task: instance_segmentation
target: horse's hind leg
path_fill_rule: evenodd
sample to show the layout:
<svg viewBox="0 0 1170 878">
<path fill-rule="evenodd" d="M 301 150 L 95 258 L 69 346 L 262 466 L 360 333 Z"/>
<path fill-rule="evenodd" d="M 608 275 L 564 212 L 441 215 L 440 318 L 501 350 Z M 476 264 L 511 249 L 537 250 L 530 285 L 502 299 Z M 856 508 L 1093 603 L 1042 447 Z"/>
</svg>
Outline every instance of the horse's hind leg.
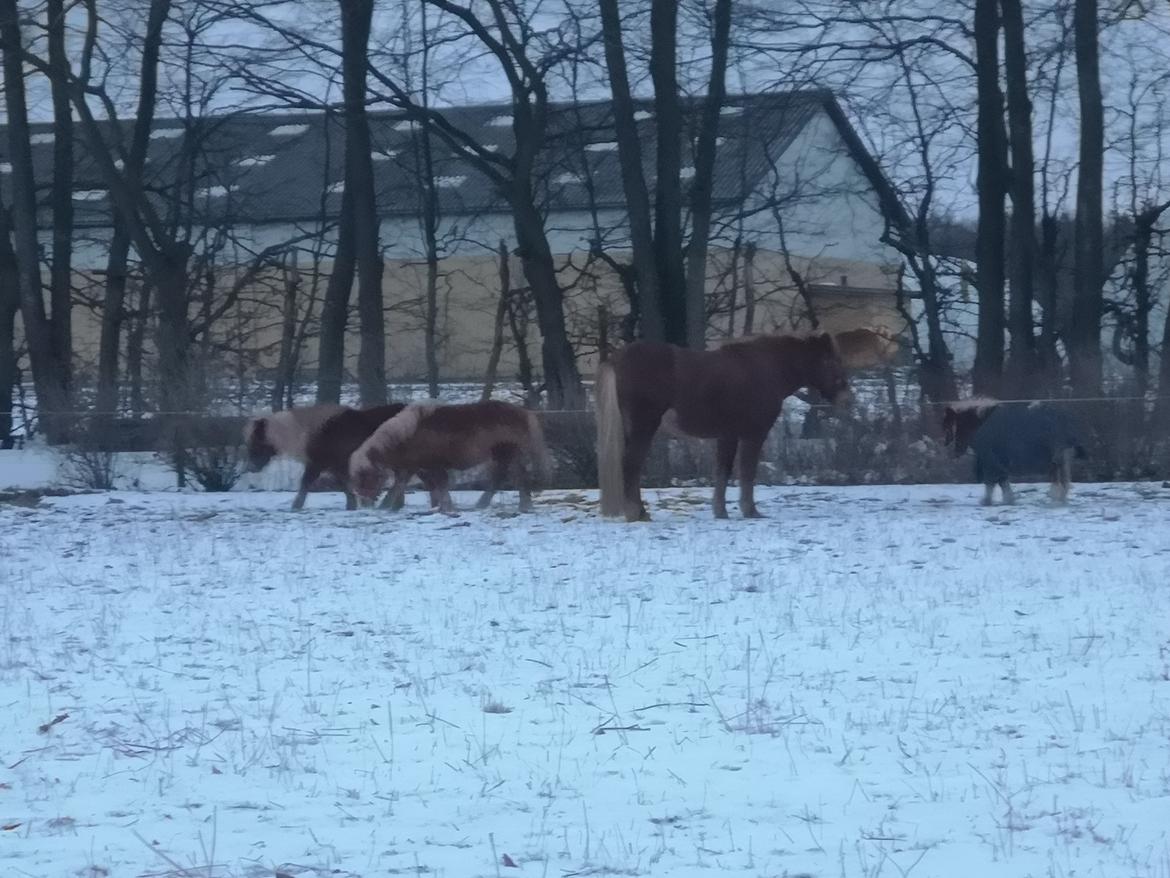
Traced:
<svg viewBox="0 0 1170 878">
<path fill-rule="evenodd" d="M 1013 505 L 1015 502 L 1015 496 L 1009 480 L 1005 476 L 999 483 L 1001 490 L 1004 505 Z"/>
<path fill-rule="evenodd" d="M 476 508 L 481 510 L 489 507 L 494 496 L 503 485 L 516 457 L 516 447 L 511 445 L 502 445 L 492 448 L 492 463 L 489 478 L 489 485 L 477 501 Z"/>
<path fill-rule="evenodd" d="M 726 506 L 726 488 L 734 462 L 738 446 L 738 440 L 735 436 L 728 437 L 724 436 L 717 439 L 714 492 L 713 497 L 713 505 L 714 517 L 718 519 L 724 519 L 728 518 Z"/>
<path fill-rule="evenodd" d="M 429 493 L 431 509 L 438 509 L 444 512 L 454 512 L 454 506 L 449 493 L 449 473 L 445 470 L 436 470 L 432 471 L 425 471 L 420 474 L 420 478 Z"/>
<path fill-rule="evenodd" d="M 1071 462 L 1075 453 L 1074 449 L 1068 448 L 1062 450 L 1057 468 L 1058 472 L 1057 478 L 1058 482 L 1056 495 L 1054 499 L 1061 504 L 1067 503 L 1071 482 Z"/>
<path fill-rule="evenodd" d="M 995 484 L 996 483 L 993 482 L 984 484 L 985 491 L 984 496 L 981 501 L 981 505 L 985 506 L 989 506 L 993 505 L 993 495 Z"/>
<path fill-rule="evenodd" d="M 754 499 L 754 484 L 765 437 L 753 437 L 743 439 L 740 444 L 739 472 L 740 486 L 740 505 L 742 516 L 746 518 L 760 518 L 764 517 L 756 507 Z"/>
</svg>

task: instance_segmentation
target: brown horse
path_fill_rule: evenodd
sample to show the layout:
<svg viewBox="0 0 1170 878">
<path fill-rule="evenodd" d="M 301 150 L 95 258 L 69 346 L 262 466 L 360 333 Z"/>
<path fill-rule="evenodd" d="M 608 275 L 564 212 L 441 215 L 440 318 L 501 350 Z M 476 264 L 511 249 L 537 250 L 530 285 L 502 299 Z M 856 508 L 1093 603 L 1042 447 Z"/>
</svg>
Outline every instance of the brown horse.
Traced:
<svg viewBox="0 0 1170 878">
<path fill-rule="evenodd" d="M 514 474 L 519 484 L 521 512 L 530 510 L 534 477 L 547 473 L 548 459 L 541 427 L 536 414 L 521 407 L 500 401 L 487 401 L 460 405 L 413 404 L 380 426 L 351 456 L 349 470 L 351 488 L 368 501 L 377 494 L 392 471 L 396 479 L 390 495 L 397 504 L 408 478 L 417 471 L 429 471 L 434 486 L 433 491 L 442 491 L 440 507 L 446 511 L 453 509 L 447 490 L 447 470 L 464 470 L 490 461 L 489 487 L 478 500 L 477 509 L 487 507 L 510 473 Z"/>
<path fill-rule="evenodd" d="M 650 520 L 640 490 L 641 473 L 654 436 L 668 411 L 673 413 L 670 426 L 687 435 L 718 440 L 713 505 L 715 517 L 726 518 L 726 485 L 738 452 L 741 512 L 745 518 L 761 517 L 754 501 L 754 483 L 762 445 L 780 413 L 784 399 L 802 387 L 814 389 L 836 405 L 848 404 L 852 397 L 840 353 L 832 336 L 826 333 L 809 336 L 761 336 L 737 341 L 713 351 L 693 351 L 662 343 L 634 342 L 599 369 L 597 380 L 598 462 L 603 516 L 625 515 L 628 521 Z"/>
<path fill-rule="evenodd" d="M 251 418 L 244 427 L 244 434 L 249 472 L 260 472 L 278 455 L 305 462 L 308 443 L 311 435 L 333 416 L 345 410 L 344 406 L 333 404 L 324 404 L 287 410 Z"/>
<path fill-rule="evenodd" d="M 344 409 L 324 422 L 308 439 L 305 457 L 305 468 L 297 495 L 293 503 L 293 509 L 302 509 L 308 490 L 322 474 L 328 473 L 341 485 L 346 497 L 346 509 L 357 509 L 356 497 L 349 486 L 349 462 L 352 455 L 383 423 L 402 412 L 407 406 L 400 402 L 361 409 Z M 432 505 L 443 504 L 445 491 L 436 487 L 446 482 L 446 473 L 423 471 L 419 478 L 431 494 Z M 394 495 L 388 493 L 383 507 L 401 508 L 392 506 Z"/>
</svg>

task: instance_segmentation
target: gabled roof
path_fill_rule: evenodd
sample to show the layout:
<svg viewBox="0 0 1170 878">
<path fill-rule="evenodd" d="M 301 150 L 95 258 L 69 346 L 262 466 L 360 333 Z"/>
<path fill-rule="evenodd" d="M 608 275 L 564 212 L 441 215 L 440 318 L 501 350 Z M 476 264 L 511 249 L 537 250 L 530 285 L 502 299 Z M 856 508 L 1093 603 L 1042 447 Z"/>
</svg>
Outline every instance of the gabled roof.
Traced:
<svg viewBox="0 0 1170 878">
<path fill-rule="evenodd" d="M 340 205 L 345 131 L 339 113 L 240 113 L 200 118 L 185 132 L 182 120 L 156 120 L 151 138 L 145 183 L 162 204 L 174 200 L 185 155 L 195 154 L 196 182 L 179 195 L 208 220 L 230 215 L 236 223 L 254 224 L 304 222 L 335 216 Z M 716 204 L 738 204 L 763 185 L 773 163 L 818 113 L 827 113 L 887 211 L 902 212 L 891 187 L 830 93 L 820 89 L 728 97 L 720 121 L 720 139 L 713 191 Z M 593 206 L 621 208 L 624 204 L 610 101 L 551 104 L 546 148 L 540 158 L 538 193 L 549 211 L 581 211 Z M 421 130 L 400 112 L 371 112 L 370 119 L 378 208 L 383 216 L 415 215 L 418 209 Z M 441 211 L 447 215 L 465 215 L 506 209 L 492 181 L 432 132 L 430 141 Z M 476 142 L 509 155 L 514 147 L 509 104 L 444 108 L 444 117 Z M 75 206 L 77 227 L 99 227 L 109 225 L 110 205 L 105 187 L 77 126 Z M 52 125 L 33 125 L 33 171 L 46 199 L 52 163 Z M 647 181 L 654 181 L 655 129 L 650 101 L 641 101 L 637 112 Z M 703 98 L 684 101 L 684 171 L 691 164 Z M 105 124 L 104 136 L 129 141 L 130 124 Z M 0 172 L 0 192 L 9 198 L 10 171 Z M 7 166 L 7 138 L 0 135 L 0 171 Z"/>
</svg>

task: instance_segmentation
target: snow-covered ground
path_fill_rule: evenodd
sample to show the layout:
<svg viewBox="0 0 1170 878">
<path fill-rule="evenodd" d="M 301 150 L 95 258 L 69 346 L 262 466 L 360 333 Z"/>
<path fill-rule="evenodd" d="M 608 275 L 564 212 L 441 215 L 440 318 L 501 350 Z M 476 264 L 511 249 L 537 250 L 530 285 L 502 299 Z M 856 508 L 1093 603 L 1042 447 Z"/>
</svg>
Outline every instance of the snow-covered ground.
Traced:
<svg viewBox="0 0 1170 878">
<path fill-rule="evenodd" d="M 503 495 L 494 510 L 452 518 L 422 513 L 418 494 L 404 515 L 342 511 L 339 495 L 314 494 L 305 513 L 288 512 L 289 494 L 101 493 L 0 507 L 0 709 L 5 724 L 0 767 L 0 874 L 22 876 L 525 875 L 784 876 L 1170 876 L 1170 635 L 1165 609 L 1170 566 L 1170 490 L 1156 485 L 1076 485 L 1069 508 L 1049 507 L 1040 487 L 1025 488 L 1016 508 L 980 509 L 976 486 L 762 490 L 768 521 L 711 521 L 706 490 L 648 491 L 656 521 L 636 526 L 600 521 L 583 495 L 543 493 L 533 515 L 515 515 L 515 495 Z"/>
</svg>

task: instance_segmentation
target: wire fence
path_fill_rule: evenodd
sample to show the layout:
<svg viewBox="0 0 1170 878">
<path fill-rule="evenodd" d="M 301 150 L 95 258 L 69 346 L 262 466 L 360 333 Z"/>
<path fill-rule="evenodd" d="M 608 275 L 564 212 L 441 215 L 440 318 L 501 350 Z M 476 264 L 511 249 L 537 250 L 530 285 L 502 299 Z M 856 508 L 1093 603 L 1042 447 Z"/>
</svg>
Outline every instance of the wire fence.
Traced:
<svg viewBox="0 0 1170 878">
<path fill-rule="evenodd" d="M 760 484 L 854 484 L 966 482 L 972 478 L 971 460 L 958 458 L 944 445 L 941 433 L 942 404 L 860 395 L 860 403 L 846 412 L 796 399 L 787 403 L 763 450 L 759 475 Z M 131 418 L 92 412 L 57 413 L 56 417 L 66 419 L 73 453 L 153 452 L 166 459 L 183 481 L 188 474 L 206 485 L 233 485 L 241 468 L 242 434 L 248 415 L 184 411 L 151 413 L 148 417 Z M 1077 480 L 1092 481 L 1170 479 L 1170 399 L 1125 396 L 1069 399 L 1017 399 L 1002 401 L 1002 405 L 1043 405 L 1064 411 L 1076 425 L 1089 458 L 1078 462 Z M 539 412 L 554 464 L 549 488 L 593 488 L 598 484 L 593 410 Z M 645 468 L 647 486 L 708 485 L 714 468 L 714 443 L 660 432 Z M 454 474 L 457 487 L 475 487 L 481 484 L 482 472 Z"/>
</svg>

